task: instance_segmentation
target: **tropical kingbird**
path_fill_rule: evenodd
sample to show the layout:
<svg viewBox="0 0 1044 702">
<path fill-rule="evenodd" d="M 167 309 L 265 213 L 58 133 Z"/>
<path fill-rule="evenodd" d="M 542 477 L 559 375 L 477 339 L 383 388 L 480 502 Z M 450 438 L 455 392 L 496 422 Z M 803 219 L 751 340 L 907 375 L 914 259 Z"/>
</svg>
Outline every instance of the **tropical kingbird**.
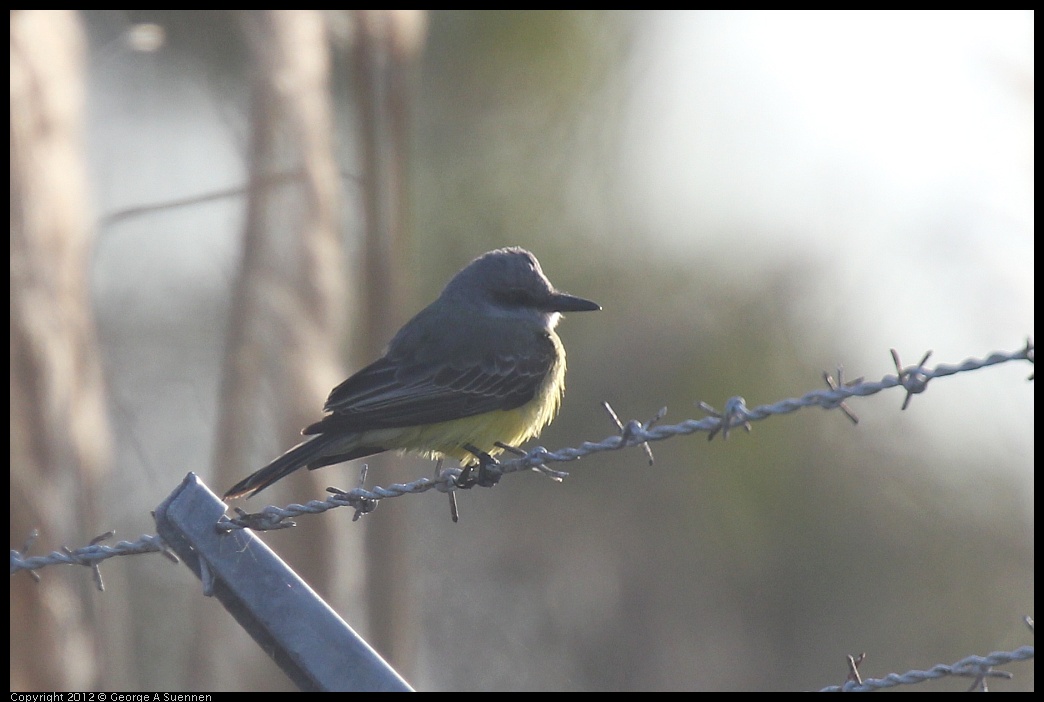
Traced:
<svg viewBox="0 0 1044 702">
<path fill-rule="evenodd" d="M 323 410 L 328 414 L 301 432 L 310 438 L 229 489 L 224 498 L 257 493 L 301 467 L 314 469 L 391 450 L 411 451 L 435 459 L 449 457 L 482 465 L 504 449 L 500 444 L 514 446 L 537 435 L 556 415 L 563 395 L 566 366 L 565 350 L 554 329 L 562 312 L 600 310 L 597 303 L 557 291 L 547 279 L 534 255 L 521 248 L 503 248 L 481 255 L 455 275 L 436 300 L 405 324 L 392 339 L 383 355 L 332 390 Z"/>
</svg>

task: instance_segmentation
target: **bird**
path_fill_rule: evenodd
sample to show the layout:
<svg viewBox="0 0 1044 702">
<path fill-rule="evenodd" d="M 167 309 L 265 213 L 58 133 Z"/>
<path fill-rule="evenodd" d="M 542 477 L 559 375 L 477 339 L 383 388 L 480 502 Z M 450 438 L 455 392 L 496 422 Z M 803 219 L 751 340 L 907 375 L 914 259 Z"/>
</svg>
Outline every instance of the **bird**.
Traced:
<svg viewBox="0 0 1044 702">
<path fill-rule="evenodd" d="M 408 321 L 394 336 L 381 356 L 330 391 L 322 418 L 302 430 L 307 439 L 227 490 L 224 499 L 256 494 L 304 466 L 311 470 L 393 450 L 416 454 L 436 460 L 459 459 L 466 475 L 477 465 L 480 475 L 506 447 L 514 447 L 536 436 L 556 417 L 565 390 L 566 352 L 555 329 L 562 313 L 600 310 L 598 303 L 555 290 L 532 252 L 515 246 L 482 253 L 456 274 L 433 302 Z"/>
</svg>

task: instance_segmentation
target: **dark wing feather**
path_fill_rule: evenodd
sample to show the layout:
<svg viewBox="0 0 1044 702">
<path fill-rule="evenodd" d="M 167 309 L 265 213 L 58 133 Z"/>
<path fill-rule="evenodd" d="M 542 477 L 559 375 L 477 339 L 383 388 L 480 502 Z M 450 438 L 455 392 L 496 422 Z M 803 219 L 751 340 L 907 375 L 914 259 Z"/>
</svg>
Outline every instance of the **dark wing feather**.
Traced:
<svg viewBox="0 0 1044 702">
<path fill-rule="evenodd" d="M 545 335 L 530 354 L 523 356 L 513 352 L 492 353 L 478 361 L 441 364 L 390 357 L 382 358 L 358 372 L 332 391 L 325 407 L 328 415 L 303 431 L 307 435 L 331 432 L 350 432 L 421 425 L 452 420 L 496 410 L 510 410 L 530 402 L 555 363 L 555 346 Z"/>
</svg>

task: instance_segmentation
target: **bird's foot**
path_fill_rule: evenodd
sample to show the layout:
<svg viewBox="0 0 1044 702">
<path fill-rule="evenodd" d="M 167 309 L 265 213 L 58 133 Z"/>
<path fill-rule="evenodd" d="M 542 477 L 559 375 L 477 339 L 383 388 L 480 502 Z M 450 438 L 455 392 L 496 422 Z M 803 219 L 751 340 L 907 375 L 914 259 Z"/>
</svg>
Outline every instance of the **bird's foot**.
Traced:
<svg viewBox="0 0 1044 702">
<path fill-rule="evenodd" d="M 499 466 L 499 461 L 489 454 L 470 444 L 467 444 L 463 447 L 477 458 L 478 462 L 464 466 L 455 483 L 458 488 L 469 489 L 477 485 L 481 487 L 492 487 L 497 484 L 502 476 Z"/>
</svg>

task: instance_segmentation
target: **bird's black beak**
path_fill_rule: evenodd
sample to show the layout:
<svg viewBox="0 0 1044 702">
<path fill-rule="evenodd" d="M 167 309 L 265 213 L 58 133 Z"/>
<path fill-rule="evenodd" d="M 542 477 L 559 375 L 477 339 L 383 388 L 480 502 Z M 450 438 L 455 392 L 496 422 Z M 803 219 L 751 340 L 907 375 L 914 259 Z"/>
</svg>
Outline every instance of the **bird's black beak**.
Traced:
<svg viewBox="0 0 1044 702">
<path fill-rule="evenodd" d="M 600 305 L 592 301 L 582 298 L 563 293 L 557 292 L 552 295 L 550 309 L 557 312 L 569 312 L 596 311 L 601 309 Z"/>
</svg>

